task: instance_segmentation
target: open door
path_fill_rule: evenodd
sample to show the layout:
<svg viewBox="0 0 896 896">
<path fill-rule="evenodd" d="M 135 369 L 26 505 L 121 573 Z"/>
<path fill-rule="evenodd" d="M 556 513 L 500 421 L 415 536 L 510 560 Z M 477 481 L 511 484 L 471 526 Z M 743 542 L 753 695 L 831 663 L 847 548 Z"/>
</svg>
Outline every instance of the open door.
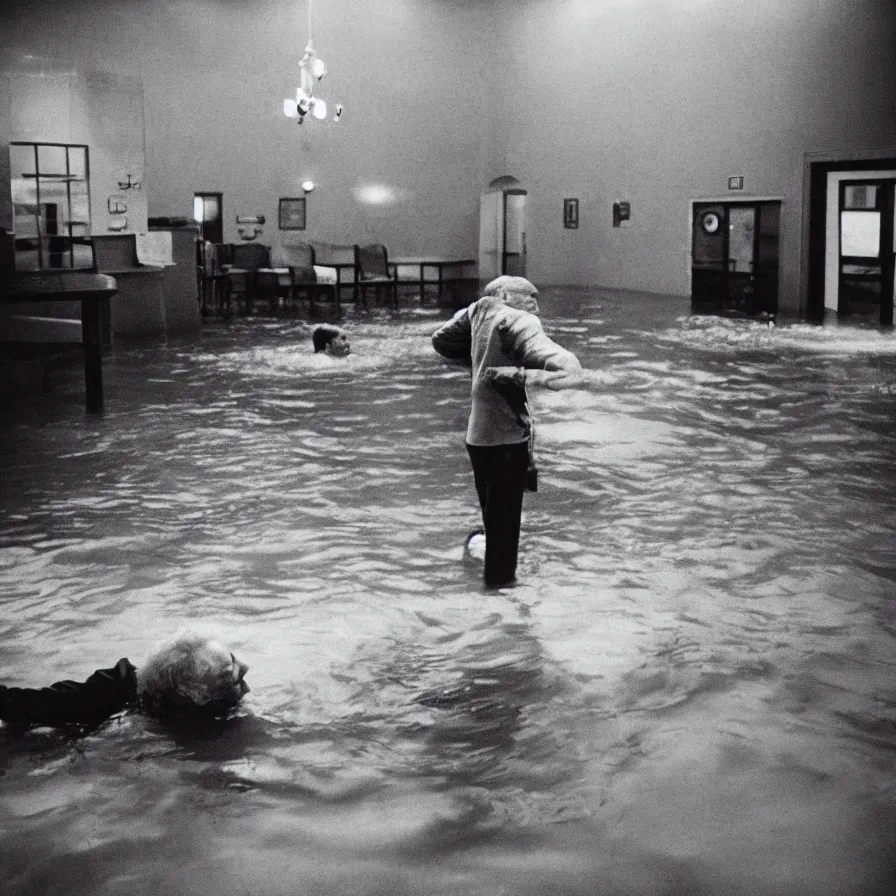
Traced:
<svg viewBox="0 0 896 896">
<path fill-rule="evenodd" d="M 505 190 L 503 196 L 504 238 L 503 251 L 502 274 L 525 277 L 526 273 L 526 207 L 527 195 L 524 190 Z"/>
<path fill-rule="evenodd" d="M 481 195 L 480 211 L 479 267 L 480 279 L 487 282 L 503 274 L 526 276 L 526 213 L 527 191 L 515 185 L 517 181 L 511 177 L 501 177 L 492 182 L 488 190 Z"/>
<path fill-rule="evenodd" d="M 222 193 L 194 193 L 194 219 L 200 226 L 200 241 L 206 241 L 216 244 L 223 243 Z"/>
</svg>

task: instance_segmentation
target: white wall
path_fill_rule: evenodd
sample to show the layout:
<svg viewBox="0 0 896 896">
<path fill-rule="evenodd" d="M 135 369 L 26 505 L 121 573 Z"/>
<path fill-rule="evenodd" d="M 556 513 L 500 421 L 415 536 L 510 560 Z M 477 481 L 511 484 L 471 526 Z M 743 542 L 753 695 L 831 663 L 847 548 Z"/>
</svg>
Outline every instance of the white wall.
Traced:
<svg viewBox="0 0 896 896">
<path fill-rule="evenodd" d="M 597 3 L 586 0 L 500 0 L 506 63 L 498 68 L 507 105 L 506 163 L 498 173 L 514 175 L 530 191 L 529 270 L 537 283 L 589 283 L 685 295 L 689 293 L 689 202 L 702 197 L 726 195 L 728 175 L 744 175 L 746 188 L 730 197 L 782 196 L 781 310 L 796 311 L 800 271 L 803 160 L 805 152 L 880 149 L 896 146 L 896 5 L 890 0 L 765 0 L 734 4 L 717 0 L 607 0 Z M 562 227 L 562 198 L 580 198 L 580 225 L 576 231 Z M 614 198 L 631 201 L 631 227 L 612 228 L 611 209 Z"/>
<path fill-rule="evenodd" d="M 27 53 L 73 60 L 82 69 L 140 78 L 145 91 L 146 177 L 150 215 L 190 216 L 193 191 L 223 192 L 226 239 L 236 239 L 235 214 L 264 214 L 268 220 L 262 239 L 275 242 L 278 197 L 300 195 L 299 184 L 309 176 L 319 185 L 308 201 L 308 238 L 332 242 L 383 241 L 393 254 L 477 254 L 480 192 L 498 175 L 514 175 L 529 192 L 527 233 L 529 274 L 538 283 L 594 284 L 682 295 L 689 293 L 690 201 L 725 194 L 728 175 L 744 175 L 745 190 L 732 196 L 782 195 L 781 312 L 798 312 L 804 153 L 882 150 L 896 146 L 896 3 L 886 0 L 633 0 L 331 0 L 314 5 L 314 43 L 331 70 L 320 89 L 347 107 L 341 123 L 297 125 L 282 115 L 282 100 L 294 90 L 306 34 L 304 4 L 295 0 L 194 0 L 188 3 L 149 3 L 144 0 L 23 0 L 0 6 L 0 40 L 19 58 Z M 611 209 L 614 199 L 631 201 L 631 226 L 612 229 Z M 562 228 L 564 197 L 580 198 L 579 229 Z M 372 204 L 361 191 L 372 185 L 391 201 Z"/>
</svg>

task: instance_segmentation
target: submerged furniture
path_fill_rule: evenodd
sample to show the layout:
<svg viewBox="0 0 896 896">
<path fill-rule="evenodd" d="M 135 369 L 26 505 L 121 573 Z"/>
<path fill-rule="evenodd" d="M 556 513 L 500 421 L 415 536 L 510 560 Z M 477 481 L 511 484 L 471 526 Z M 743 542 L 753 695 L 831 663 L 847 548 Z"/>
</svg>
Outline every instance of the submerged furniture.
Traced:
<svg viewBox="0 0 896 896">
<path fill-rule="evenodd" d="M 408 284 L 419 286 L 421 304 L 424 300 L 426 286 L 430 284 L 435 285 L 437 298 L 440 302 L 446 288 L 453 292 L 459 284 L 476 279 L 474 275 L 468 272 L 464 277 L 464 269 L 471 269 L 478 263 L 474 258 L 453 258 L 430 255 L 428 256 L 412 256 L 392 258 L 390 264 L 395 267 L 400 285 Z M 400 268 L 410 268 L 418 276 L 405 276 Z M 434 269 L 436 277 L 427 279 L 427 269 Z M 454 276 L 445 278 L 445 269 L 453 270 Z"/>
<path fill-rule="evenodd" d="M 335 274 L 335 287 L 337 295 L 341 299 L 343 289 L 351 288 L 355 297 L 357 290 L 354 282 L 355 276 L 355 257 L 353 244 L 342 244 L 326 243 L 318 241 L 314 244 L 315 254 L 315 260 L 318 267 L 318 279 L 321 279 L 320 267 L 322 267 Z"/>
<path fill-rule="evenodd" d="M 218 313 L 222 312 L 224 306 L 226 287 L 226 267 L 232 264 L 232 245 L 223 243 L 217 244 L 205 241 L 199 243 L 200 251 L 200 308 L 203 315 L 208 314 L 212 305 Z"/>
<path fill-rule="evenodd" d="M 298 243 L 283 248 L 283 253 L 287 262 L 289 277 L 290 298 L 294 301 L 301 293 L 308 296 L 311 309 L 322 293 L 330 295 L 335 304 L 338 312 L 340 308 L 338 290 L 335 284 L 321 281 L 315 269 L 316 255 L 314 247 L 307 243 Z"/>
<path fill-rule="evenodd" d="M 118 284 L 119 296 L 111 311 L 111 328 L 113 336 L 136 337 L 163 336 L 166 330 L 165 321 L 164 268 L 156 266 L 145 266 L 138 261 L 135 233 L 123 234 L 101 234 L 94 237 L 97 267 L 100 272 L 113 276 Z"/>
<path fill-rule="evenodd" d="M 389 295 L 393 309 L 398 310 L 397 276 L 390 267 L 386 247 L 380 243 L 363 246 L 354 245 L 356 299 L 359 292 L 363 305 L 367 307 L 367 289 L 373 287 L 376 302 L 384 291 Z"/>
<path fill-rule="evenodd" d="M 104 305 L 118 291 L 117 282 L 113 277 L 104 274 L 69 271 L 63 272 L 24 273 L 4 278 L 0 286 L 0 305 L 5 306 L 79 301 L 81 306 L 81 340 L 84 350 L 86 405 L 88 411 L 99 412 L 103 407 L 102 362 L 101 346 L 102 342 L 101 312 Z M 60 324 L 58 320 L 31 317 L 31 321 Z M 3 311 L 6 316 L 12 309 L 4 306 Z M 14 313 L 9 319 L 15 320 Z"/>
<path fill-rule="evenodd" d="M 226 269 L 226 280 L 225 303 L 229 313 L 232 299 L 242 297 L 246 312 L 251 312 L 252 302 L 258 288 L 258 269 L 271 268 L 270 247 L 259 243 L 233 244 L 231 251 L 231 266 Z"/>
<path fill-rule="evenodd" d="M 187 223 L 179 226 L 169 225 L 164 227 L 150 224 L 150 231 L 136 234 L 138 261 L 146 266 L 161 266 L 163 270 L 163 289 L 166 335 L 198 333 L 201 328 L 201 316 L 200 297 L 195 274 L 195 258 L 198 230 L 196 223 Z"/>
</svg>

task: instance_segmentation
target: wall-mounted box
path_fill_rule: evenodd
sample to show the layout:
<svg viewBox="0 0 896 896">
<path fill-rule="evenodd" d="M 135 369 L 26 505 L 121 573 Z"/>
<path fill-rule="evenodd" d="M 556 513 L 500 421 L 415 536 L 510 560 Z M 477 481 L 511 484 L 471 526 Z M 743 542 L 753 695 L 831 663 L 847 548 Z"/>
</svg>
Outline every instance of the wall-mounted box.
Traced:
<svg viewBox="0 0 896 896">
<path fill-rule="evenodd" d="M 630 221 L 630 202 L 616 201 L 613 204 L 613 227 L 629 226 L 625 223 Z"/>
</svg>

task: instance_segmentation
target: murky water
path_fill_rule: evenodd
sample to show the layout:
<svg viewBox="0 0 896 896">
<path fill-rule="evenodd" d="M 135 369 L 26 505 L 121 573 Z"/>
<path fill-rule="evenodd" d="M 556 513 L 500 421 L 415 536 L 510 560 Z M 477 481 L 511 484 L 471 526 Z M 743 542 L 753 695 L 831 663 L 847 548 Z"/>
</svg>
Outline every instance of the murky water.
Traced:
<svg viewBox="0 0 896 896">
<path fill-rule="evenodd" d="M 219 732 L 174 733 L 132 712 L 77 740 L 45 729 L 14 737 L 0 727 L 0 876 L 5 894 L 503 894 L 885 894 L 896 879 L 896 339 L 872 329 L 778 326 L 688 317 L 686 302 L 604 292 L 545 290 L 543 315 L 548 332 L 579 355 L 589 373 L 577 391 L 535 395 L 541 490 L 525 500 L 519 588 L 488 594 L 461 558 L 461 542 L 478 517 L 463 439 L 469 380 L 433 355 L 427 337 L 448 312 L 430 310 L 348 319 L 356 354 L 344 362 L 313 357 L 306 322 L 272 318 L 209 323 L 200 344 L 118 350 L 105 363 L 107 411 L 100 419 L 83 414 L 80 370 L 60 373 L 55 391 L 2 411 L 3 504 L 0 519 L 0 681 L 25 686 L 85 676 L 125 655 L 137 664 L 155 642 L 188 623 L 213 624 L 251 666 L 244 714 Z"/>
</svg>

